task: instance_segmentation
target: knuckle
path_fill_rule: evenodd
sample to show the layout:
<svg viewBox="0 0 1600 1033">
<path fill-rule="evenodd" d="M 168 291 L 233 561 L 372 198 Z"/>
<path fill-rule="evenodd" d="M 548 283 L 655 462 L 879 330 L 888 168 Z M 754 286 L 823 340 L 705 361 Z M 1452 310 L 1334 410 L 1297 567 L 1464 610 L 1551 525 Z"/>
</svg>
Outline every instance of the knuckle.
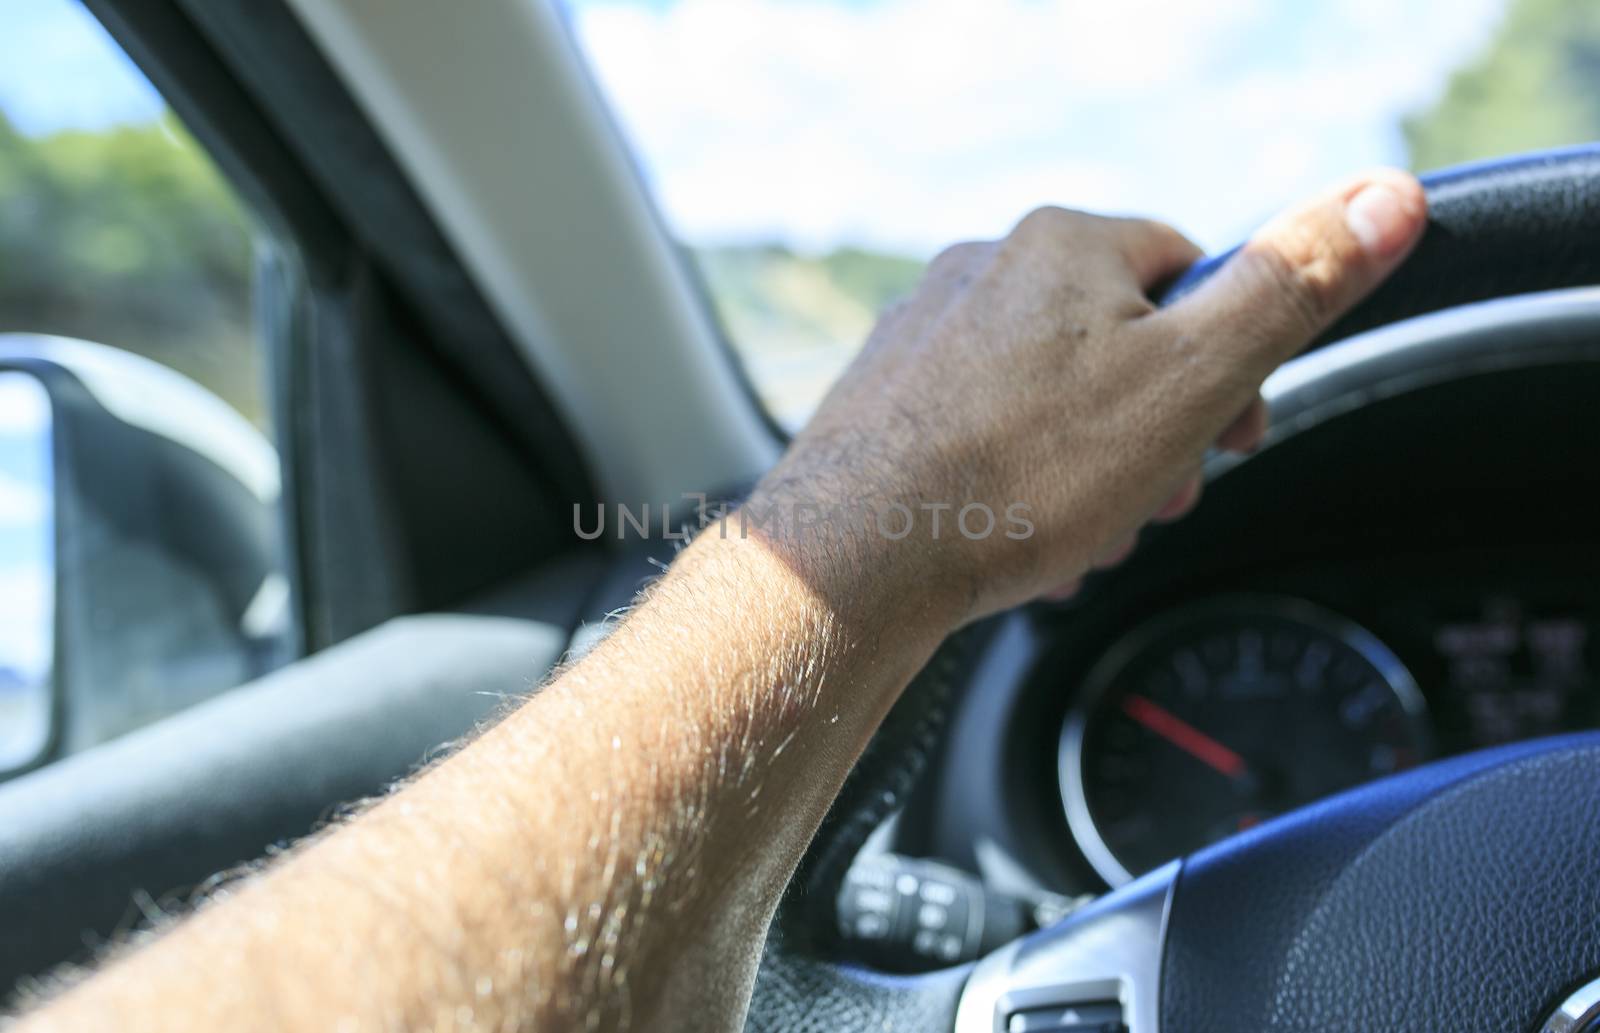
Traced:
<svg viewBox="0 0 1600 1033">
<path fill-rule="evenodd" d="M 1139 230 L 1149 237 L 1157 241 L 1198 251 L 1200 249 L 1190 239 L 1174 226 L 1161 220 L 1144 217 L 1135 217 L 1129 221 Z"/>
<path fill-rule="evenodd" d="M 1081 218 L 1081 214 L 1056 206 L 1043 206 L 1034 209 L 1026 214 L 1017 224 L 1010 235 L 1014 238 L 1027 239 L 1058 236 L 1068 231 Z"/>
<path fill-rule="evenodd" d="M 936 255 L 930 263 L 930 270 L 942 272 L 951 269 L 964 268 L 979 258 L 987 251 L 986 245 L 975 241 L 964 241 L 947 246 Z"/>
</svg>

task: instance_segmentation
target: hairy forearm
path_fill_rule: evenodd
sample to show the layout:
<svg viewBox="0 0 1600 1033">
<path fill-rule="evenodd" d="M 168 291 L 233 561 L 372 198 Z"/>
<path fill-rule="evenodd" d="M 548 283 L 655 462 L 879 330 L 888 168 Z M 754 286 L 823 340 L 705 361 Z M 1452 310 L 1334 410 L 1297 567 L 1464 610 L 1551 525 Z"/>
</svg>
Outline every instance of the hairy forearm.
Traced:
<svg viewBox="0 0 1600 1033">
<path fill-rule="evenodd" d="M 733 524 L 725 541 L 712 529 L 684 553 L 641 605 L 589 656 L 480 738 L 344 827 L 221 896 L 154 946 L 122 960 L 36 1017 L 41 1025 L 114 1024 L 124 1029 L 367 1028 L 497 1029 L 731 1027 L 741 1014 L 770 917 L 795 863 L 872 728 L 945 630 L 946 615 L 871 589 L 889 583 L 855 544 L 742 539 Z M 692 986 L 693 1017 L 672 993 Z"/>
</svg>

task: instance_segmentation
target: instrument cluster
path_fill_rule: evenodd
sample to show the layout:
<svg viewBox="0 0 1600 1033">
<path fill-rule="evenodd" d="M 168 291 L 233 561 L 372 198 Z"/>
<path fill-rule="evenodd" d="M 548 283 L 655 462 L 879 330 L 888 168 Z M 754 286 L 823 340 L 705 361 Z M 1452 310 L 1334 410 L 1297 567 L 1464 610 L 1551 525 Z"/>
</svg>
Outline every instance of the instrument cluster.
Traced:
<svg viewBox="0 0 1600 1033">
<path fill-rule="evenodd" d="M 1492 593 L 1470 604 L 1428 598 L 1372 607 L 1372 624 L 1297 596 L 1253 593 L 1206 596 L 1159 613 L 1125 633 L 1100 654 L 1082 677 L 1062 728 L 1058 766 L 1063 809 L 1074 839 L 1090 865 L 1108 884 L 1119 885 L 1162 864 L 1334 793 L 1450 754 L 1600 724 L 1593 606 Z"/>
</svg>

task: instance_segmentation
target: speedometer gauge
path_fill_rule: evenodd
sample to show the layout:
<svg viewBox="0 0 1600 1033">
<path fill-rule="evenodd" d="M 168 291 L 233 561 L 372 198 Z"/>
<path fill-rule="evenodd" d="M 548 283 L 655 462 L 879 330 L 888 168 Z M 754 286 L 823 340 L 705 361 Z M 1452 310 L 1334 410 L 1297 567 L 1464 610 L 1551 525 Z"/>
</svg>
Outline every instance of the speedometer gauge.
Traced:
<svg viewBox="0 0 1600 1033">
<path fill-rule="evenodd" d="M 1431 740 L 1422 695 L 1398 659 L 1372 635 L 1344 618 L 1297 599 L 1254 597 L 1224 597 L 1182 609 L 1146 625 L 1115 645 L 1091 671 L 1062 733 L 1060 776 L 1067 817 L 1084 854 L 1102 877 L 1114 886 L 1185 854 L 1327 795 L 1417 764 L 1427 758 Z"/>
</svg>

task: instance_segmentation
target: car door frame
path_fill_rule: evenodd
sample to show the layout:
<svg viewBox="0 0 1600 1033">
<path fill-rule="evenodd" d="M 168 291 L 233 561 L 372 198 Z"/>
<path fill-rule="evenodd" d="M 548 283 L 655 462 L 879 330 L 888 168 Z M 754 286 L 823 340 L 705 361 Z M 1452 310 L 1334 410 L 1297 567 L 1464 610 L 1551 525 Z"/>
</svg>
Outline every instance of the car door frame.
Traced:
<svg viewBox="0 0 1600 1033">
<path fill-rule="evenodd" d="M 302 836 L 339 808 L 382 789 L 537 685 L 582 627 L 627 600 L 649 570 L 649 545 L 580 541 L 567 519 L 573 508 L 662 483 L 713 489 L 760 471 L 779 443 L 710 323 L 672 314 L 678 340 L 634 341 L 634 347 L 718 349 L 720 400 L 700 395 L 695 419 L 667 421 L 688 460 L 671 470 L 624 456 L 642 429 L 598 443 L 591 431 L 617 397 L 591 397 L 575 429 L 572 400 L 555 398 L 523 343 L 480 288 L 483 268 L 468 263 L 380 132 L 288 5 L 277 0 L 85 0 L 89 8 L 158 88 L 238 189 L 266 231 L 256 289 L 282 455 L 293 596 L 305 657 L 266 679 L 0 786 L 0 988 L 64 961 L 80 961 L 148 916 L 149 901 L 186 901 L 216 873 L 251 861 L 271 846 Z M 634 323 L 695 293 L 682 262 L 650 262 L 635 270 L 635 280 L 659 280 L 637 297 Z M 622 248 L 648 230 L 670 245 L 648 205 L 614 197 L 637 222 L 610 242 Z M 563 333 L 538 347 L 584 350 L 582 335 Z M 726 443 L 731 408 L 744 439 Z M 652 359 L 666 369 L 682 366 L 670 353 Z M 706 369 L 706 353 L 680 373 Z"/>
</svg>

